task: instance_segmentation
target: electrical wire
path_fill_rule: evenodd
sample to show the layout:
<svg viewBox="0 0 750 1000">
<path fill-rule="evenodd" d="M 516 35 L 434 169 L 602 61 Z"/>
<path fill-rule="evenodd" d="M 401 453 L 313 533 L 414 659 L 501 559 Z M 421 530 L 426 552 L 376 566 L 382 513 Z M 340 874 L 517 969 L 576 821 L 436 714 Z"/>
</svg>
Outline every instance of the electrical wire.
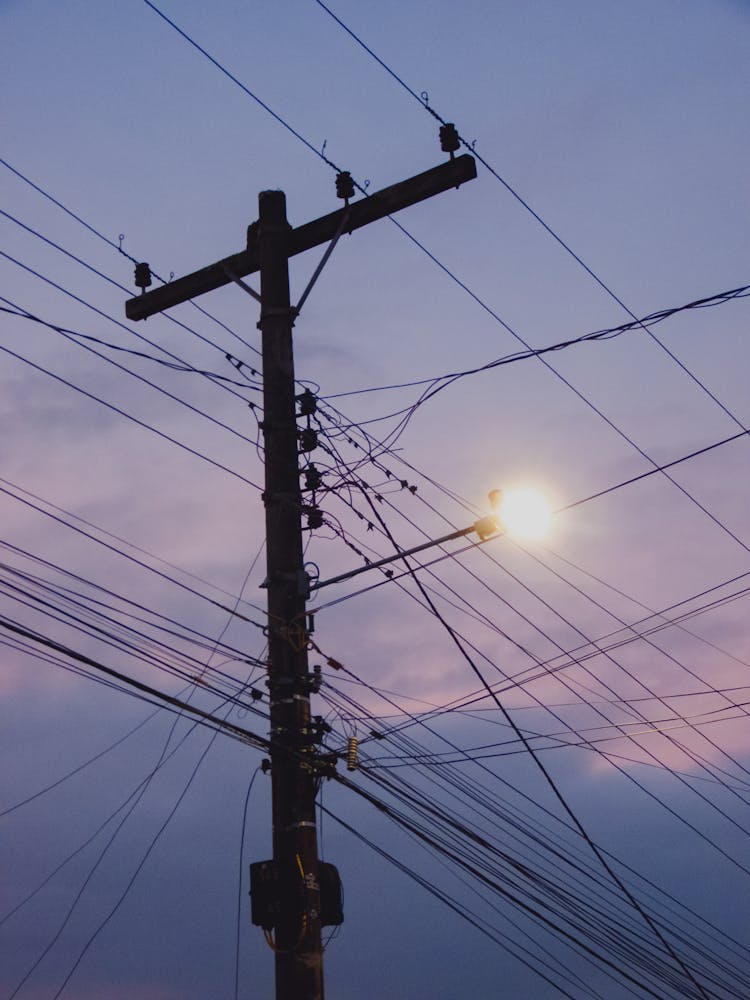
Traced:
<svg viewBox="0 0 750 1000">
<path fill-rule="evenodd" d="M 731 420 L 743 430 L 748 430 L 745 426 L 691 370 L 645 325 L 613 290 L 531 206 L 527 200 L 520 195 L 475 147 L 475 142 L 469 142 L 457 132 L 457 141 L 486 168 L 493 177 L 532 217 L 544 230 L 594 281 L 651 339 Z M 414 99 L 443 127 L 449 123 L 430 105 L 428 96 L 419 95 L 395 72 L 321 0 L 313 0 L 323 10 Z"/>
<path fill-rule="evenodd" d="M 192 369 L 182 358 L 144 335 L 128 326 L 40 272 L 3 251 L 0 251 L 1 255 L 20 268 L 116 326 L 135 338 L 157 350 L 178 364 L 189 370 Z M 237 392 L 228 381 L 218 380 L 210 373 L 200 372 L 207 381 L 247 404 L 246 397 Z M 220 346 L 196 333 L 197 336 L 223 355 L 224 359 L 231 361 L 232 355 L 225 352 Z M 75 257 L 75 261 L 90 269 L 98 276 L 108 281 L 112 279 Z M 248 382 L 248 388 L 257 388 L 256 384 Z M 233 366 L 239 371 L 244 364 L 240 361 L 239 366 Z M 253 368 L 249 369 L 256 377 L 259 373 Z M 65 253 L 69 252 L 55 244 L 55 247 Z M 199 373 L 199 369 L 194 369 L 194 373 Z M 196 332 L 186 327 L 192 333 Z"/>
<path fill-rule="evenodd" d="M 5 492 L 8 496 L 51 518 L 61 525 L 75 529 L 71 522 L 76 522 L 111 539 L 111 544 L 101 543 L 97 537 L 89 532 L 79 531 L 83 536 L 105 547 L 179 587 L 183 585 L 175 578 L 157 570 L 141 560 L 129 557 L 123 550 L 112 544 L 116 542 L 168 568 L 236 601 L 237 596 L 198 575 L 160 557 L 146 549 L 119 535 L 114 534 L 101 526 L 42 497 L 5 478 L 0 477 L 0 482 L 11 489 Z M 29 552 L 6 541 L 6 547 L 81 582 L 84 578 L 51 562 Z M 266 613 L 263 608 L 244 599 L 240 603 L 262 614 Z M 196 589 L 191 589 L 191 593 L 213 603 L 211 599 Z M 57 514 L 50 514 L 37 504 L 43 504 Z M 229 610 L 223 605 L 215 604 L 223 611 Z M 110 595 L 122 597 L 104 589 Z M 16 494 L 24 494 L 25 500 Z M 10 490 L 16 490 L 15 496 Z M 29 502 L 36 501 L 37 505 Z"/>
<path fill-rule="evenodd" d="M 117 244 L 48 192 L 25 175 L 19 170 L 4 159 L 0 158 L 0 163 L 18 178 L 55 205 L 95 236 L 135 264 L 139 263 L 137 259 L 122 249 L 122 243 L 124 235 L 119 236 L 121 241 Z M 217 325 L 240 343 L 243 347 L 248 348 L 257 354 L 261 354 L 258 349 L 250 345 L 233 330 L 216 317 L 195 302 L 191 302 L 192 307 Z M 198 335 L 195 330 L 171 316 L 166 316 L 168 320 L 194 334 Z M 164 284 L 168 282 L 152 270 L 152 275 Z"/>
<path fill-rule="evenodd" d="M 652 326 L 674 316 L 687 311 L 712 307 L 750 296 L 750 284 L 695 300 L 680 306 L 659 310 L 637 320 L 588 333 L 540 348 L 535 348 L 506 355 L 472 368 L 406 382 L 381 385 L 331 394 L 323 397 L 327 401 L 372 393 L 424 386 L 428 387 L 428 398 L 455 381 L 499 367 L 585 343 L 613 339 L 625 333 L 638 329 L 642 324 Z M 353 423 L 352 426 L 361 426 L 365 423 Z"/>
<path fill-rule="evenodd" d="M 236 387 L 248 388 L 248 381 L 241 382 L 218 373 L 192 367 L 187 365 L 169 361 L 151 354 L 122 346 L 82 332 L 46 321 L 17 305 L 4 297 L 0 296 L 0 300 L 12 308 L 0 307 L 0 312 L 31 321 L 69 337 L 76 338 L 100 345 L 110 350 L 125 354 L 157 364 L 170 370 L 210 377 Z"/>
<path fill-rule="evenodd" d="M 149 3 L 148 5 L 152 7 L 153 7 L 153 5 Z M 148 0 L 145 1 L 148 2 Z M 202 49 L 201 51 L 203 51 Z M 154 9 L 155 9 L 155 8 L 154 7 Z M 157 12 L 158 12 L 158 11 L 157 10 Z M 171 23 L 171 22 L 170 21 L 170 23 Z M 179 29 L 178 28 L 178 30 L 179 30 Z M 204 52 L 204 54 L 205 54 L 205 53 Z"/>
<path fill-rule="evenodd" d="M 186 41 L 212 63 L 215 67 L 300 141 L 329 167 L 339 172 L 339 168 L 266 104 L 204 48 L 149 0 L 143 0 L 151 9 Z M 466 292 L 528 350 L 534 349 L 492 310 L 462 281 L 419 241 L 392 217 L 394 225 L 445 273 Z M 654 467 L 658 465 L 645 451 L 569 381 L 541 356 L 540 361 L 621 437 Z M 496 177 L 534 216 L 548 231 L 631 317 L 637 323 L 638 319 L 625 305 L 544 222 L 480 155 L 480 160 Z M 746 551 L 750 554 L 750 547 L 685 488 L 664 471 L 663 475 L 682 493 L 722 530 Z M 387 67 L 385 67 L 412 95 L 423 103 L 411 89 Z M 445 121 L 427 105 L 427 110 L 445 126 Z M 472 146 L 459 136 L 459 141 L 472 152 Z M 366 188 L 355 183 L 355 187 L 366 195 Z M 353 35 L 359 44 L 366 48 L 359 38 Z M 744 431 L 744 426 L 733 418 Z M 348 31 L 343 22 L 338 22 Z M 321 4 L 327 12 L 331 12 Z M 699 382 L 703 389 L 708 390 Z"/>
<path fill-rule="evenodd" d="M 242 812 L 242 823 L 240 839 L 238 883 L 236 939 L 235 957 L 234 1000 L 239 1000 L 240 943 L 241 939 L 242 891 L 245 867 L 243 861 L 244 855 L 247 814 L 251 792 L 256 779 L 261 770 L 260 766 L 254 770 L 249 783 Z"/>
<path fill-rule="evenodd" d="M 428 593 L 422 586 L 417 574 L 413 571 L 413 578 L 419 588 L 423 598 L 429 605 L 433 613 L 444 628 L 462 656 L 495 702 L 509 725 L 513 727 L 516 737 L 521 741 L 560 804 L 612 880 L 617 885 L 657 938 L 670 956 L 688 978 L 699 994 L 708 1000 L 707 994 L 690 969 L 672 947 L 649 915 L 630 892 L 593 841 L 556 784 L 549 771 L 504 706 L 495 694 L 451 627 L 441 615 Z M 408 560 L 404 558 L 405 565 L 410 568 Z"/>
<path fill-rule="evenodd" d="M 57 332 L 70 342 L 118 369 L 182 406 L 249 444 L 257 445 L 257 442 L 230 425 L 208 413 L 184 399 L 104 354 L 89 344 L 80 340 L 78 335 L 63 328 L 42 320 L 27 311 L 4 297 L 0 295 L 0 300 L 5 302 L 16 310 L 15 314 L 22 318 L 29 319 Z"/>
<path fill-rule="evenodd" d="M 260 491 L 262 487 L 245 476 L 206 455 L 174 437 L 133 415 L 112 403 L 81 387 L 61 376 L 0 344 L 0 351 L 22 362 L 41 374 L 45 375 L 112 411 L 144 429 L 151 431 L 155 435 L 234 477 Z"/>
</svg>

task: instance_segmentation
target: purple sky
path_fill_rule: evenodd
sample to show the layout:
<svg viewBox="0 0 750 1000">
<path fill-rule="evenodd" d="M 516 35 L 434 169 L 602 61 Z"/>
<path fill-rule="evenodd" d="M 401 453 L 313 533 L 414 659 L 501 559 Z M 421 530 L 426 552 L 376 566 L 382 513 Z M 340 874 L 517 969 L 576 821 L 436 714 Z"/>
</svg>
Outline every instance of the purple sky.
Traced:
<svg viewBox="0 0 750 1000">
<path fill-rule="evenodd" d="M 191 1000 L 234 997 L 238 886 L 241 894 L 239 998 L 272 996 L 273 957 L 249 917 L 246 865 L 270 856 L 270 781 L 259 775 L 251 790 L 243 857 L 239 857 L 244 798 L 263 753 L 226 738 L 208 731 L 68 670 L 37 645 L 22 650 L 2 623 L 16 623 L 174 695 L 201 673 L 221 690 L 194 694 L 196 703 L 261 736 L 267 721 L 221 699 L 245 683 L 262 691 L 264 554 L 258 423 L 256 304 L 235 286 L 217 291 L 167 317 L 125 325 L 124 300 L 134 292 L 131 256 L 179 276 L 241 249 L 262 189 L 282 188 L 294 226 L 336 209 L 334 175 L 314 149 L 376 190 L 442 162 L 435 120 L 312 0 L 273 4 L 165 2 L 158 6 L 313 146 L 309 149 L 139 0 L 118 4 L 1 0 L 3 124 L 0 284 L 2 377 L 0 737 L 5 765 L 0 786 L 0 994 L 25 1000 Z M 737 434 L 749 425 L 747 306 L 741 299 L 685 313 L 643 329 L 544 356 L 466 376 L 422 404 L 396 439 L 399 417 L 364 424 L 414 405 L 425 386 L 343 395 L 472 369 L 530 346 L 540 348 L 748 284 L 747 110 L 750 4 L 739 0 L 588 3 L 339 3 L 332 9 L 418 94 L 469 141 L 509 188 L 480 163 L 478 180 L 401 213 L 397 219 L 437 262 L 385 220 L 340 241 L 295 325 L 297 378 L 320 388 L 323 448 L 314 457 L 336 489 L 320 501 L 328 526 L 310 537 L 307 554 L 324 579 L 391 551 L 366 497 L 403 548 L 475 520 L 493 487 L 534 483 L 561 508 Z M 729 972 L 747 973 L 750 759 L 747 597 L 750 563 L 748 441 L 737 439 L 661 473 L 560 513 L 544 548 L 499 539 L 419 574 L 438 608 L 531 743 L 572 810 L 648 910 L 653 892 L 626 865 L 692 909 L 695 934 L 708 933 Z M 572 878 L 551 845 L 596 880 L 607 910 L 657 953 L 662 946 L 609 880 L 526 753 L 410 580 L 355 592 L 383 578 L 373 573 L 315 597 L 317 644 L 351 673 L 325 670 L 326 696 L 313 706 L 333 724 L 332 749 L 356 733 L 370 771 L 351 775 L 356 785 L 394 805 L 380 778 L 444 809 L 544 877 Z M 605 972 L 453 864 L 430 852 L 351 791 L 327 782 L 322 805 L 451 899 L 497 940 L 489 939 L 325 814 L 321 851 L 343 874 L 346 921 L 324 955 L 327 997 L 560 997 L 560 984 L 574 997 L 650 995 Z M 366 737 L 475 694 L 476 701 L 401 732 L 420 746 Z M 157 638 L 192 659 L 181 680 L 156 668 Z M 448 739 L 475 760 L 419 767 L 407 752 L 446 754 Z M 301 294 L 321 254 L 315 250 L 291 262 L 293 296 Z M 117 636 L 91 635 L 58 618 L 75 598 L 77 615 Z M 143 660 L 122 647 L 124 622 L 148 633 Z M 600 279 L 610 295 L 511 193 L 515 191 Z M 521 809 L 545 846 L 514 840 Z M 393 447 L 368 464 L 363 431 Z M 178 622 L 182 638 L 155 631 L 153 611 Z M 70 339 L 9 309 L 105 342 Z M 148 425 L 148 429 L 63 383 L 62 379 Z M 53 789 L 43 791 L 103 751 L 108 752 Z M 168 353 L 190 372 L 156 363 Z M 690 996 L 684 983 L 657 995 Z M 206 637 L 188 643 L 183 625 Z"/>
</svg>

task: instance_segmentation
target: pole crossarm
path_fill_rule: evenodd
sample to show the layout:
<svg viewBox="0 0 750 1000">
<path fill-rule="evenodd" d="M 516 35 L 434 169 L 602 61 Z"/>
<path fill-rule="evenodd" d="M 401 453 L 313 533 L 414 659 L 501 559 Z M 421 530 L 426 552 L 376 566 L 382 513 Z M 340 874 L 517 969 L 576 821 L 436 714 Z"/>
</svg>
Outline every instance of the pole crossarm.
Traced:
<svg viewBox="0 0 750 1000">
<path fill-rule="evenodd" d="M 295 228 L 290 228 L 286 238 L 287 256 L 291 257 L 334 239 L 346 215 L 345 231 L 350 232 L 475 178 L 477 168 L 472 156 L 464 154 L 408 179 L 376 192 L 360 201 Z M 242 278 L 259 270 L 260 264 L 256 228 L 252 227 L 247 249 L 126 301 L 126 316 L 132 320 L 141 320 Z"/>
</svg>

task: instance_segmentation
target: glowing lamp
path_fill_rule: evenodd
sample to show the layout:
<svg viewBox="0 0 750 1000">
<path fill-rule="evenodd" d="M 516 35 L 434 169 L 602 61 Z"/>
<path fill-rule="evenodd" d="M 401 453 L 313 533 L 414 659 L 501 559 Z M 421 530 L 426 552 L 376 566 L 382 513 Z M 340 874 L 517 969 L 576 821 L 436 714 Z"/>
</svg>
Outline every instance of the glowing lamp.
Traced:
<svg viewBox="0 0 750 1000">
<path fill-rule="evenodd" d="M 538 541 L 545 537 L 549 530 L 551 521 L 551 508 L 544 496 L 537 490 L 530 488 L 515 488 L 506 490 L 492 490 L 489 495 L 490 503 L 498 523 L 498 530 L 520 541 Z"/>
</svg>

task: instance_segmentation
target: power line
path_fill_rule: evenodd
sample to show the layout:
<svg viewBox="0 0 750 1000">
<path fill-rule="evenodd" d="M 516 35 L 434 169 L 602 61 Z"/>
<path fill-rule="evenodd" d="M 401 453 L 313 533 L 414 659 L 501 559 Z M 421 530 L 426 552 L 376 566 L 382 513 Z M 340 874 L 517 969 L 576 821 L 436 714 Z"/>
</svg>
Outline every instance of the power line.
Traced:
<svg viewBox="0 0 750 1000">
<path fill-rule="evenodd" d="M 197 717 L 205 724 L 226 732 L 235 738 L 258 749 L 269 750 L 270 744 L 268 740 L 241 727 L 216 717 L 211 713 L 127 675 L 59 642 L 1 616 L 0 621 L 0 628 L 14 635 L 21 636 L 46 649 L 61 653 L 75 662 L 84 665 L 184 712 Z"/>
<path fill-rule="evenodd" d="M 154 6 L 151 4 L 149 4 L 149 6 Z M 154 7 L 154 9 L 155 9 L 155 8 Z M 171 23 L 171 22 L 170 21 L 170 23 Z"/>
<path fill-rule="evenodd" d="M 628 624 L 626 628 L 620 628 L 563 654 L 558 654 L 551 658 L 540 663 L 538 672 L 524 677 L 519 673 L 495 686 L 498 693 L 504 693 L 516 686 L 522 686 L 548 674 L 559 671 L 569 665 L 578 663 L 590 656 L 598 655 L 602 650 L 602 643 L 624 632 L 632 633 L 629 638 L 605 648 L 617 648 L 627 642 L 637 641 L 644 634 L 649 634 L 638 630 L 654 618 L 661 618 L 663 622 L 652 627 L 651 631 L 678 625 L 682 621 L 716 607 L 716 600 L 687 612 L 678 618 L 666 617 L 681 607 L 749 576 L 750 572 L 732 578 L 655 612 L 650 612 L 648 616 Z M 486 700 L 486 693 L 483 687 L 469 694 L 423 714 L 423 718 L 430 718 Z M 727 599 L 733 599 L 750 595 L 750 586 L 732 595 Z M 568 657 L 560 666 L 556 663 L 563 657 Z M 592 652 L 586 653 L 589 648 Z"/>
<path fill-rule="evenodd" d="M 177 717 L 174 721 L 160 758 L 155 767 L 144 781 L 117 811 L 126 806 L 131 797 L 136 796 L 132 804 L 103 849 L 93 867 L 92 867 L 72 903 L 64 919 L 58 928 L 56 933 L 25 974 L 12 995 L 14 996 L 32 974 L 60 937 L 92 876 L 102 861 L 122 827 L 133 812 L 159 768 L 174 754 L 190 733 L 191 729 L 169 755 L 166 753 L 177 722 L 182 713 L 181 710 Z M 200 766 L 217 735 L 222 732 L 222 728 L 214 728 L 213 734 L 208 744 L 204 750 L 186 785 L 166 819 L 154 837 L 115 905 L 86 943 L 81 951 L 56 996 L 60 994 L 94 941 L 103 928 L 115 914 L 130 890 L 157 841 L 168 825 L 187 792 Z M 229 620 L 225 625 L 215 642 L 212 652 L 200 675 L 192 686 L 194 690 L 197 683 L 201 683 L 203 675 L 209 668 L 211 658 L 219 646 L 231 620 L 231 614 Z M 242 593 L 249 577 L 262 550 L 261 546 L 247 573 L 244 582 L 235 603 L 234 612 L 242 597 Z M 232 710 L 235 704 L 240 704 L 237 698 L 229 696 L 223 699 L 223 704 L 228 706 L 227 713 Z M 192 728 L 204 721 L 205 715 L 199 715 L 198 721 L 194 723 Z M 98 664 L 96 668 L 108 674 L 107 669 L 102 664 Z M 183 705 L 192 708 L 188 703 L 189 699 Z M 31 897 L 27 897 L 19 906 L 26 902 Z M 252 711 L 257 711 L 250 706 L 246 706 Z M 213 718 L 217 722 L 216 716 L 214 711 Z M 247 680 L 242 688 L 247 687 Z M 66 650 L 69 655 L 71 650 Z"/>
<path fill-rule="evenodd" d="M 55 789 L 107 755 L 125 742 L 148 723 L 159 713 L 160 709 L 158 708 L 148 715 L 123 735 L 89 758 L 51 783 L 0 811 L 0 819 L 32 802 L 51 791 Z"/>
<path fill-rule="evenodd" d="M 248 402 L 245 396 L 235 391 L 228 381 L 215 379 L 212 373 L 205 373 L 193 368 L 177 355 L 171 352 L 161 345 L 123 323 L 46 276 L 8 254 L 0 250 L 1 255 L 16 265 L 62 293 L 115 325 L 130 335 L 154 348 L 186 369 L 202 374 L 207 380 L 212 382 L 219 388 L 229 393 L 239 399 L 244 403 Z M 216 350 L 223 354 L 226 359 L 230 359 L 232 355 L 227 355 L 220 346 L 202 337 Z M 97 275 L 108 280 L 105 275 L 97 271 Z M 247 388 L 257 388 L 253 384 L 249 383 Z M 84 263 L 77 258 L 78 263 Z M 250 369 L 257 375 L 254 369 Z"/>
<path fill-rule="evenodd" d="M 457 141 L 480 162 L 503 187 L 595 282 L 606 294 L 630 316 L 632 321 L 641 328 L 668 357 L 736 424 L 745 431 L 745 426 L 691 370 L 648 328 L 613 290 L 531 206 L 488 161 L 475 147 L 475 142 L 469 143 L 457 132 Z M 313 0 L 323 10 L 415 100 L 436 120 L 443 126 L 447 125 L 446 120 L 430 105 L 427 93 L 419 95 L 395 72 L 321 0 Z"/>
<path fill-rule="evenodd" d="M 162 431 L 115 405 L 79 386 L 59 375 L 0 344 L 0 351 L 26 364 L 38 372 L 47 376 L 101 405 L 174 445 L 260 491 L 261 487 L 243 475 Z"/>
<path fill-rule="evenodd" d="M 125 347 L 92 335 L 46 321 L 17 305 L 1 295 L 0 299 L 12 308 L 0 307 L 0 311 L 16 317 L 26 319 L 60 333 L 66 335 L 100 345 L 114 351 L 152 362 L 173 371 L 188 373 L 209 377 L 240 388 L 249 388 L 248 381 L 241 382 L 219 373 L 196 368 L 183 364 L 168 361 L 145 352 Z"/>
<path fill-rule="evenodd" d="M 463 773 L 460 780 L 460 786 L 458 783 L 456 786 L 457 789 L 461 789 L 465 788 L 465 776 Z M 483 804 L 486 800 L 486 796 L 484 795 L 479 799 L 477 799 L 477 802 L 482 802 Z M 368 776 L 370 774 L 370 770 L 368 766 L 367 772 Z M 567 857 L 568 852 L 566 849 L 566 853 L 563 857 L 563 858 Z M 492 774 L 492 776 L 495 780 L 497 777 L 496 775 Z M 461 814 L 463 818 L 463 814 L 464 816 L 463 810 Z M 451 741 L 446 741 L 449 742 Z"/>
<path fill-rule="evenodd" d="M 632 676 L 632 674 L 628 671 L 623 668 L 622 664 L 619 663 L 611 658 L 608 653 L 605 652 L 605 656 L 607 656 L 607 658 L 612 660 L 613 665 L 614 665 L 620 670 L 625 672 L 631 679 L 635 680 L 636 678 Z M 696 754 L 692 752 L 687 751 L 687 749 L 681 744 L 679 744 L 683 751 L 687 753 L 696 763 L 701 763 L 705 768 L 705 762 L 700 760 Z M 381 521 L 381 525 L 382 523 L 384 528 L 385 527 L 383 522 L 379 515 L 377 513 L 373 507 L 373 512 L 377 518 L 377 519 Z M 624 730 L 622 730 L 624 735 L 629 736 L 627 737 L 633 739 L 633 734 L 628 732 Z M 528 623 L 529 624 L 538 629 L 538 626 L 534 626 L 534 623 L 524 616 L 522 616 Z M 640 719 L 645 722 L 649 721 L 647 720 L 639 713 L 636 717 Z M 601 717 L 606 718 L 606 721 L 608 725 L 612 725 L 613 723 L 609 719 L 604 716 Z M 647 686 L 642 682 L 644 681 L 639 681 L 639 683 L 643 686 L 645 690 L 649 690 Z M 563 618 L 563 619 L 569 626 L 574 627 L 570 622 Z M 724 817 L 725 815 L 725 818 L 729 819 L 731 818 L 727 816 L 720 810 L 719 810 Z M 707 738 L 709 737 L 705 737 L 708 741 L 708 742 L 715 746 L 712 741 Z M 636 745 L 643 751 L 645 749 L 641 747 L 640 748 L 640 743 Z M 548 602 L 542 602 L 546 605 L 544 606 L 551 607 L 546 603 Z M 580 661 L 576 660 L 574 661 L 580 665 Z M 513 577 L 516 581 L 520 583 L 516 577 Z M 372 504 L 368 497 L 368 503 L 369 501 L 372 508 Z M 732 759 L 735 764 L 737 763 L 733 758 L 729 758 Z M 558 720 L 562 722 L 562 721 L 557 715 Z M 668 710 L 673 711 L 670 706 Z M 658 697 L 652 692 L 651 693 L 655 696 L 653 697 Z M 555 612 L 555 613 L 559 616 L 559 612 Z M 691 725 L 688 721 L 687 725 L 689 726 Z M 674 662 L 678 662 L 672 657 L 674 661 Z M 507 601 L 502 602 L 507 604 Z M 678 663 L 678 665 L 682 666 L 683 665 Z M 733 823 L 735 821 L 729 820 Z M 557 647 L 560 648 L 562 651 L 562 647 Z M 566 685 L 567 686 L 567 682 L 564 682 Z M 425 568 L 423 565 L 421 568 Z M 474 576 L 476 575 L 472 574 L 470 575 Z M 488 586 L 485 583 L 484 586 Z M 551 608 L 550 608 L 550 610 L 555 610 Z M 510 638 L 507 635 L 506 638 Z M 717 746 L 716 749 L 720 749 Z M 714 808 L 719 808 L 715 806 L 714 806 Z M 524 650 L 523 650 L 521 651 L 528 652 Z M 682 669 L 688 669 L 686 668 L 682 667 L 684 668 Z M 646 751 L 644 751 L 648 753 L 650 752 Z M 623 727 L 619 727 L 617 728 L 621 728 Z M 495 593 L 494 590 L 493 593 Z M 549 636 L 546 637 L 549 638 Z M 590 701 L 589 704 L 591 704 Z M 527 589 L 529 588 L 524 588 Z M 495 595 L 498 596 L 500 595 Z M 546 633 L 541 633 L 544 634 Z M 696 793 L 699 794 L 701 793 Z"/>
<path fill-rule="evenodd" d="M 292 134 L 329 167 L 339 172 L 339 168 L 319 151 L 295 129 L 261 100 L 234 75 L 149 0 L 143 0 L 146 4 L 229 79 Z M 533 350 L 530 344 L 512 328 L 456 275 L 395 219 L 391 218 L 391 222 L 412 242 L 420 249 L 448 276 L 528 350 Z M 613 430 L 655 468 L 659 464 L 567 379 L 543 357 L 538 360 L 545 366 Z M 490 170 L 554 237 L 628 313 L 634 321 L 638 322 L 637 318 L 591 270 L 573 252 L 493 169 L 483 158 L 479 157 L 481 162 Z M 724 532 L 750 554 L 750 547 L 691 493 L 665 471 L 661 474 Z M 428 111 L 445 126 L 444 120 L 428 106 Z M 473 153 L 471 144 L 459 137 L 464 146 Z M 366 196 L 366 188 L 361 185 L 354 185 Z M 422 101 L 411 89 L 407 87 L 412 96 Z M 388 70 L 401 83 L 406 86 L 392 71 Z M 744 425 L 735 420 L 744 431 Z M 357 37 L 358 43 L 366 47 Z M 320 4 L 329 13 L 328 8 Z"/>
<path fill-rule="evenodd" d="M 164 559 L 126 539 L 34 493 L 7 479 L 0 477 L 1 483 L 27 498 L 26 501 L 9 491 L 4 491 L 11 497 L 67 527 L 106 547 L 127 559 L 131 558 L 121 549 L 114 545 L 102 542 L 95 536 L 88 532 L 77 529 L 69 522 L 74 521 L 105 536 L 150 559 L 236 601 L 236 595 L 185 569 Z M 15 551 L 79 580 L 83 578 L 61 567 L 27 551 L 5 542 L 4 544 Z M 173 577 L 169 576 L 140 560 L 131 559 L 140 566 L 179 586 L 183 585 Z M 262 608 L 243 598 L 241 603 L 262 614 L 266 613 Z M 27 501 L 35 501 L 57 513 L 49 514 L 45 509 Z M 211 602 L 210 598 L 194 589 L 190 592 Z M 217 605 L 223 610 L 229 610 L 222 605 Z M 60 515 L 70 520 L 65 521 Z"/>
<path fill-rule="evenodd" d="M 0 163 L 13 173 L 17 177 L 59 208 L 65 213 L 109 246 L 135 264 L 139 261 L 122 249 L 123 234 L 118 245 L 72 210 L 5 160 L 0 157 Z M 191 306 L 224 330 L 245 347 L 257 354 L 261 353 L 256 348 L 250 345 L 233 330 L 198 304 L 193 302 Z M 169 320 L 200 337 L 192 328 L 168 315 Z M 166 283 L 164 278 L 152 271 L 153 275 L 162 283 Z"/>
<path fill-rule="evenodd" d="M 339 780 L 352 790 L 367 800 L 399 825 L 409 830 L 455 864 L 459 865 L 462 869 L 525 913 L 533 916 L 540 920 L 557 935 L 580 948 L 631 983 L 656 998 L 663 995 L 653 991 L 642 979 L 638 979 L 615 961 L 603 954 L 577 934 L 568 930 L 542 911 L 538 901 L 528 901 L 511 887 L 503 886 L 499 881 L 476 864 L 467 860 L 465 855 L 451 850 L 432 833 L 394 810 L 368 792 L 341 775 Z M 434 817 L 436 811 L 422 803 L 423 807 L 428 808 L 429 814 Z M 471 840 L 476 839 L 469 831 L 468 835 Z"/>
<path fill-rule="evenodd" d="M 495 782 L 500 781 L 503 785 L 542 812 L 557 824 L 560 824 L 567 832 L 575 832 L 575 828 L 525 793 L 519 787 L 515 786 L 495 772 L 490 771 L 475 757 L 470 757 L 443 734 L 439 734 L 418 718 L 412 717 L 413 721 L 424 727 L 426 731 L 437 737 L 447 745 L 452 747 L 467 763 L 472 763 Z M 462 771 L 460 775 L 454 775 L 442 765 L 438 765 L 443 780 L 448 782 L 462 798 L 468 787 L 466 771 Z M 485 807 L 494 797 L 484 785 L 482 791 L 477 793 L 475 804 Z M 610 852 L 605 852 L 616 863 L 641 879 L 644 879 L 642 875 Z M 339 663 L 337 669 L 346 673 L 356 680 L 356 675 Z M 370 690 L 377 691 L 368 682 L 358 679 L 359 683 Z M 570 845 L 564 847 L 564 858 L 570 854 Z M 428 771 L 427 775 L 434 784 L 434 776 L 432 771 Z M 390 698 L 379 693 L 389 704 L 393 704 Z M 626 776 L 637 785 L 640 785 L 628 773 Z M 701 836 L 712 846 L 716 846 L 702 834 Z M 382 738 L 387 739 L 391 738 L 386 731 Z M 657 889 L 659 888 L 645 879 L 646 883 Z M 674 902 L 679 902 L 667 893 L 666 895 Z M 597 750 L 592 746 L 587 746 L 586 749 Z M 367 773 L 371 775 L 371 769 L 368 765 Z M 328 681 L 326 688 L 331 687 Z M 373 722 L 377 724 L 377 720 L 372 719 Z M 498 813 L 496 818 L 501 819 Z M 657 890 L 663 893 L 662 889 Z M 398 737 L 399 742 L 402 737 Z M 705 922 L 705 918 L 700 919 Z"/>
<path fill-rule="evenodd" d="M 254 770 L 249 782 L 242 812 L 242 820 L 240 840 L 238 882 L 237 913 L 237 926 L 235 956 L 234 1000 L 239 1000 L 240 941 L 241 923 L 243 896 L 242 892 L 245 867 L 243 863 L 245 844 L 245 836 L 249 801 L 253 786 L 262 768 L 258 767 Z"/>
<path fill-rule="evenodd" d="M 73 630 L 94 639 L 106 647 L 122 650 L 132 658 L 184 680 L 189 680 L 195 685 L 217 695 L 223 695 L 223 688 L 233 689 L 239 685 L 234 677 L 216 668 L 206 668 L 200 659 L 130 626 L 120 624 L 113 618 L 98 611 L 93 613 L 94 623 L 89 625 L 79 612 L 83 606 L 77 601 L 72 601 L 73 611 L 67 610 L 64 605 L 60 611 L 56 604 L 7 581 L 0 580 L 0 587 L 10 599 L 21 605 Z M 229 694 L 225 700 L 231 701 L 243 710 L 266 717 L 254 705 L 241 701 L 238 696 Z M 211 683 L 204 678 L 208 669 L 214 679 Z"/>
<path fill-rule="evenodd" d="M 723 816 L 724 814 L 725 818 L 730 819 L 730 817 L 726 816 L 727 815 L 722 812 L 724 811 L 719 810 L 722 814 Z M 607 722 L 611 724 L 611 720 L 607 719 Z M 534 625 L 532 624 L 534 623 L 529 621 L 529 624 Z M 712 807 L 717 808 L 715 805 Z M 484 550 L 485 552 L 487 551 L 485 550 Z M 553 610 L 555 609 L 550 609 Z M 569 622 L 568 624 L 570 624 Z M 562 721 L 561 719 L 560 721 Z M 641 749 L 643 749 L 642 747 Z M 712 804 L 713 806 L 713 803 Z"/>
<path fill-rule="evenodd" d="M 461 655 L 495 703 L 524 746 L 562 807 L 612 880 L 620 889 L 664 947 L 667 952 L 685 974 L 701 996 L 708 1000 L 708 996 L 689 968 L 672 947 L 651 918 L 628 889 L 591 838 L 555 782 L 547 768 L 490 686 L 450 625 L 442 616 L 422 584 L 415 571 L 412 576 L 424 599 L 430 607 L 434 615 L 446 631 Z M 408 560 L 404 558 L 405 565 L 410 568 Z"/>
<path fill-rule="evenodd" d="M 407 412 L 422 404 L 444 388 L 462 378 L 494 369 L 505 365 L 559 351 L 584 343 L 609 340 L 638 329 L 643 325 L 653 325 L 684 312 L 717 306 L 750 296 L 750 284 L 692 301 L 683 305 L 657 311 L 637 320 L 591 332 L 540 348 L 534 348 L 505 355 L 479 366 L 473 368 L 407 382 L 390 384 L 342 392 L 324 396 L 328 400 L 378 392 L 424 386 L 430 387 L 414 406 L 396 412 Z"/>
<path fill-rule="evenodd" d="M 257 442 L 230 425 L 208 413 L 184 399 L 102 353 L 78 338 L 82 337 L 92 341 L 98 339 L 88 337 L 66 329 L 41 319 L 1 295 L 0 300 L 13 307 L 15 315 L 35 322 L 59 333 L 70 342 L 83 349 L 132 377 L 194 413 L 249 444 L 257 445 Z M 159 363 L 161 359 L 152 359 Z M 8 310 L 0 309 L 0 311 L 11 312 Z M 190 370 L 184 367 L 183 371 Z"/>
</svg>

